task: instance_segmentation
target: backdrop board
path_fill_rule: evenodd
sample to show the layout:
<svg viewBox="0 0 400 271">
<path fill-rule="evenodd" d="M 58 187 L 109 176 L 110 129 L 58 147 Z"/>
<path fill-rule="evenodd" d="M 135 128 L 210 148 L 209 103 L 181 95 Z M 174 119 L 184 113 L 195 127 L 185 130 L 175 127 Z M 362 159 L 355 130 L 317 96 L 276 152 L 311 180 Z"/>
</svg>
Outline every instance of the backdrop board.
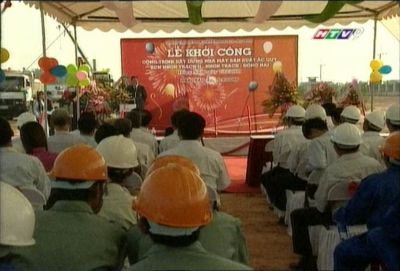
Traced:
<svg viewBox="0 0 400 271">
<path fill-rule="evenodd" d="M 121 39 L 121 52 L 122 74 L 129 76 L 135 75 L 139 78 L 140 84 L 144 85 L 148 93 L 146 108 L 153 113 L 153 120 L 151 126 L 161 131 L 170 125 L 170 117 L 173 111 L 186 106 L 205 117 L 207 124 L 207 131 L 230 134 L 236 134 L 261 132 L 275 127 L 280 116 L 276 114 L 272 118 L 263 113 L 262 101 L 269 97 L 268 87 L 271 85 L 274 75 L 272 67 L 274 62 L 280 61 L 285 75 L 290 82 L 297 82 L 298 54 L 298 36 L 253 36 L 249 37 L 179 38 L 145 39 Z"/>
</svg>

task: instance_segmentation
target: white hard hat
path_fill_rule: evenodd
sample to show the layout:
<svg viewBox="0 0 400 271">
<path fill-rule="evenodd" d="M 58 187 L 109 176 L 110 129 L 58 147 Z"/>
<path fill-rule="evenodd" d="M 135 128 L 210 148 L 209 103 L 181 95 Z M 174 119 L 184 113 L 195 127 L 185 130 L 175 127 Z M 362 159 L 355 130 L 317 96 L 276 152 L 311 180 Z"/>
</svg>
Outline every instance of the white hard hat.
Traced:
<svg viewBox="0 0 400 271">
<path fill-rule="evenodd" d="M 325 109 L 320 105 L 318 104 L 312 104 L 308 106 L 305 112 L 305 118 L 306 120 L 315 118 L 319 118 L 323 120 L 326 120 L 327 117 Z"/>
<path fill-rule="evenodd" d="M 123 168 L 123 169 L 136 167 L 139 165 L 137 155 L 137 151 L 133 141 L 129 138 L 127 138 L 122 135 L 113 136 L 103 139 L 99 144 L 96 149 L 104 158 L 108 167 L 119 168 Z"/>
<path fill-rule="evenodd" d="M 369 121 L 368 122 L 377 127 L 381 129 L 383 129 L 385 126 L 385 119 L 384 112 L 378 111 L 373 111 L 366 115 L 365 119 Z"/>
<path fill-rule="evenodd" d="M 17 117 L 17 127 L 21 128 L 23 124 L 27 123 L 28 122 L 36 122 L 37 120 L 35 115 L 30 112 L 25 112 L 21 114 Z"/>
<path fill-rule="evenodd" d="M 396 104 L 398 105 L 392 105 L 387 109 L 386 114 L 386 119 L 388 119 L 392 124 L 396 125 L 400 125 L 400 105 Z"/>
<path fill-rule="evenodd" d="M 287 111 L 285 115 L 285 117 L 300 118 L 304 118 L 305 116 L 305 110 L 302 106 L 296 105 L 292 105 Z"/>
<path fill-rule="evenodd" d="M 346 123 L 342 123 L 334 129 L 333 134 L 331 138 L 332 141 L 340 145 L 341 147 L 346 148 L 353 148 L 361 144 L 362 143 L 362 139 L 360 130 L 354 124 Z"/>
<path fill-rule="evenodd" d="M 351 121 L 357 122 L 360 120 L 361 114 L 360 109 L 353 105 L 349 105 L 351 106 L 346 106 L 343 110 L 341 114 L 341 118 L 342 117 Z"/>
<path fill-rule="evenodd" d="M 4 182 L 0 181 L 0 245 L 11 246 L 29 246 L 35 244 L 35 240 L 33 238 L 35 223 L 35 215 L 32 206 L 26 197 L 18 190 L 12 186 Z"/>
</svg>

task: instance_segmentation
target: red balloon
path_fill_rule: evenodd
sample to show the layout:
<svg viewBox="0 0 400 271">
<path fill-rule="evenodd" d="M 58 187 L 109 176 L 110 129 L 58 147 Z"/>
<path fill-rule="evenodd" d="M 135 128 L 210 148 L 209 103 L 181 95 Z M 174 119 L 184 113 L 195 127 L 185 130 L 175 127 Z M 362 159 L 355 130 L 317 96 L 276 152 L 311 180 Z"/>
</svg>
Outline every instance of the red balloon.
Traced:
<svg viewBox="0 0 400 271">
<path fill-rule="evenodd" d="M 40 81 L 44 84 L 54 84 L 57 80 L 55 76 L 54 76 L 49 72 L 43 72 L 40 77 Z"/>
<path fill-rule="evenodd" d="M 44 71 L 49 71 L 53 68 L 57 66 L 58 66 L 58 61 L 54 58 L 45 57 L 41 57 L 38 62 L 40 68 Z"/>
</svg>

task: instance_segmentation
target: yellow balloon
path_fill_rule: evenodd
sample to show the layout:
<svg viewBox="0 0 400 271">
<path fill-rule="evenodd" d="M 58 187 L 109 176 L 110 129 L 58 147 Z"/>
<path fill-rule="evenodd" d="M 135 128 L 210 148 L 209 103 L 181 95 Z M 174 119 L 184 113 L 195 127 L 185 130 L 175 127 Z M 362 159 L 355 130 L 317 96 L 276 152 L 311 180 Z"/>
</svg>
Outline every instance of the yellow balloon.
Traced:
<svg viewBox="0 0 400 271">
<path fill-rule="evenodd" d="M 382 78 L 382 75 L 377 71 L 373 71 L 370 75 L 370 82 L 373 83 L 377 83 L 381 82 Z"/>
<path fill-rule="evenodd" d="M 162 91 L 162 93 L 168 96 L 170 96 L 174 97 L 175 95 L 175 86 L 172 84 L 170 83 L 166 85 Z"/>
<path fill-rule="evenodd" d="M 370 62 L 370 66 L 372 70 L 377 70 L 383 66 L 383 62 L 380 60 L 375 59 Z"/>
<path fill-rule="evenodd" d="M 0 57 L 0 62 L 3 63 L 7 61 L 8 60 L 10 55 L 7 49 L 3 48 L 1 48 Z"/>
</svg>

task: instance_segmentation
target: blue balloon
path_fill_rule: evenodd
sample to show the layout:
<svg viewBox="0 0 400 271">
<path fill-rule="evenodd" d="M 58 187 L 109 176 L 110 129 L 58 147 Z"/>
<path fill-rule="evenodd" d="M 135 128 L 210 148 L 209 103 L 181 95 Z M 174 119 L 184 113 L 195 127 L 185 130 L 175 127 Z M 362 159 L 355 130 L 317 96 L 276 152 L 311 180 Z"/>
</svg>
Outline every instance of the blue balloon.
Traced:
<svg viewBox="0 0 400 271">
<path fill-rule="evenodd" d="M 147 42 L 145 46 L 145 49 L 148 53 L 153 54 L 155 50 L 154 44 L 150 42 Z"/>
<path fill-rule="evenodd" d="M 67 73 L 67 69 L 66 67 L 62 65 L 59 65 L 51 69 L 51 71 L 50 71 L 53 76 L 60 77 L 64 77 Z"/>
<path fill-rule="evenodd" d="M 259 84 L 255 81 L 252 81 L 250 82 L 248 87 L 249 91 L 255 91 L 257 89 L 258 85 Z"/>
<path fill-rule="evenodd" d="M 0 70 L 0 82 L 3 82 L 6 78 L 5 74 L 3 70 Z"/>
<path fill-rule="evenodd" d="M 379 69 L 379 72 L 382 74 L 389 74 L 392 70 L 391 66 L 387 65 L 385 65 L 383 66 Z"/>
</svg>

